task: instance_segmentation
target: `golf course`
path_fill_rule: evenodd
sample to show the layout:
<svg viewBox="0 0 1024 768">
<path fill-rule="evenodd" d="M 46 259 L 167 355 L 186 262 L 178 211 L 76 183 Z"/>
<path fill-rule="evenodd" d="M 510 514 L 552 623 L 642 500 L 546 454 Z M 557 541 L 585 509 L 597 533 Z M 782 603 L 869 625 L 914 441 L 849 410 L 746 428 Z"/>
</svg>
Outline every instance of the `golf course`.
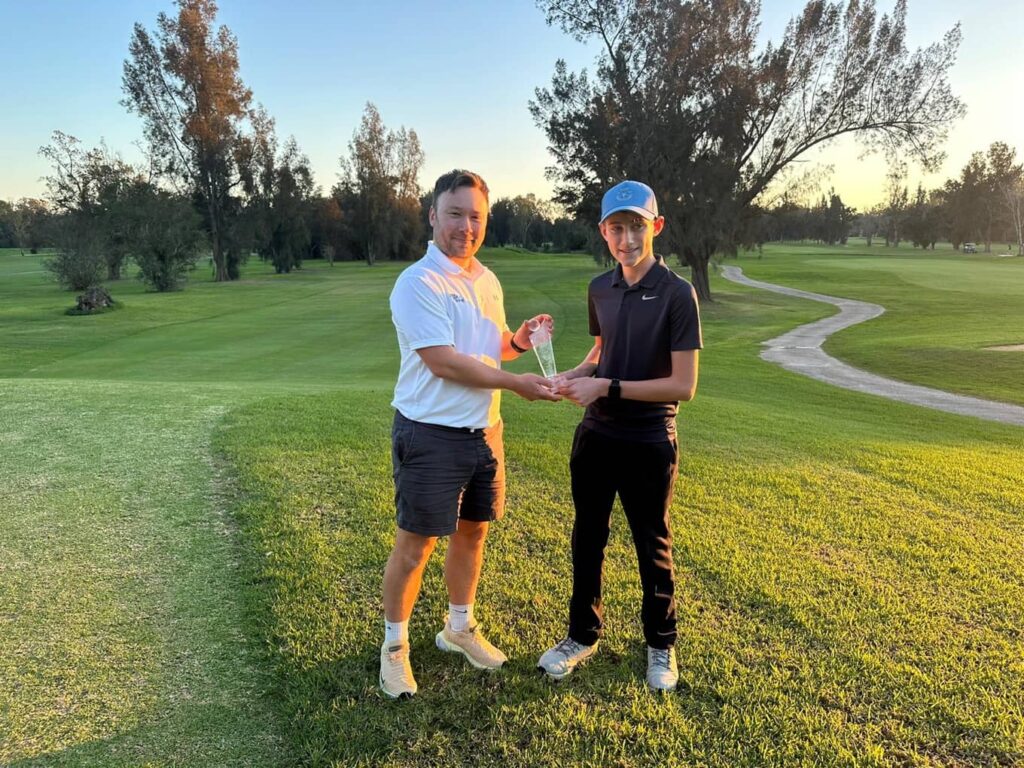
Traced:
<svg viewBox="0 0 1024 768">
<path fill-rule="evenodd" d="M 704 336 L 698 393 L 679 413 L 680 469 L 673 510 L 680 687 L 674 695 L 654 696 L 644 686 L 645 655 L 634 549 L 617 506 L 605 569 L 606 636 L 592 661 L 559 684 L 535 670 L 539 654 L 564 635 L 571 578 L 568 452 L 581 411 L 572 404 L 503 399 L 508 470 L 507 512 L 492 528 L 475 611 L 488 636 L 510 659 L 498 673 L 480 672 L 434 646 L 447 606 L 439 543 L 409 628 L 419 693 L 412 701 L 388 701 L 377 689 L 382 624 L 381 577 L 395 532 L 390 448 L 391 400 L 399 353 L 386 299 L 404 262 L 309 262 L 287 275 L 253 257 L 237 281 L 216 284 L 204 259 L 182 292 L 152 293 L 131 277 L 105 284 L 120 306 L 100 315 L 68 316 L 75 297 L 52 282 L 39 255 L 0 249 L 0 767 L 67 766 L 620 766 L 1014 766 L 1024 758 L 1024 429 L 831 387 L 760 360 L 761 342 L 833 313 L 830 306 L 740 286 L 712 274 L 713 300 L 701 306 Z M 830 337 L 824 350 L 847 363 L 894 380 L 1024 406 L 1024 352 L 987 349 L 1024 343 L 1024 257 L 879 247 L 852 240 L 846 247 L 787 243 L 728 260 L 753 279 L 880 304 L 885 314 Z M 554 315 L 556 360 L 562 369 L 578 364 L 589 348 L 586 283 L 603 269 L 589 256 L 485 248 L 478 255 L 501 279 L 510 325 L 543 311 Z M 509 369 L 538 371 L 536 358 L 525 354 Z"/>
</svg>

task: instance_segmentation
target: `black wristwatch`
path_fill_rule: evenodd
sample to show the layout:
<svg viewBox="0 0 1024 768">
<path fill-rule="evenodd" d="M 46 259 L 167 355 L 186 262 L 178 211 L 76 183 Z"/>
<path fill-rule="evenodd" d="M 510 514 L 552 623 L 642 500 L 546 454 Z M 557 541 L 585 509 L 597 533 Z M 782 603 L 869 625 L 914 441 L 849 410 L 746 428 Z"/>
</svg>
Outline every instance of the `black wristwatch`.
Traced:
<svg viewBox="0 0 1024 768">
<path fill-rule="evenodd" d="M 611 401 L 616 401 L 621 399 L 621 384 L 619 379 L 613 378 L 609 385 L 607 397 Z"/>
</svg>

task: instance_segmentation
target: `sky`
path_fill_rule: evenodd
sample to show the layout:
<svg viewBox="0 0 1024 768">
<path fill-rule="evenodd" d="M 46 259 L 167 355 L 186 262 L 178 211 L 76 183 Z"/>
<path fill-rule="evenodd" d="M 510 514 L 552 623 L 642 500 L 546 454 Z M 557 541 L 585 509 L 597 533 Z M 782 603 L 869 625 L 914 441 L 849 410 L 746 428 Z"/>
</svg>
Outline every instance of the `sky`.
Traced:
<svg viewBox="0 0 1024 768">
<path fill-rule="evenodd" d="M 280 140 L 294 135 L 324 192 L 338 180 L 339 164 L 368 100 L 377 106 L 387 127 L 415 129 L 427 157 L 419 180 L 424 187 L 453 166 L 474 169 L 487 178 L 493 199 L 532 192 L 545 199 L 553 192 L 544 170 L 551 162 L 544 133 L 534 125 L 527 106 L 536 88 L 548 86 L 557 59 L 563 58 L 573 70 L 592 69 L 597 51 L 548 26 L 532 0 L 376 0 L 372 3 L 331 0 L 221 0 L 218 19 L 238 37 L 241 78 L 275 119 Z M 48 164 L 37 153 L 56 129 L 75 136 L 88 148 L 104 142 L 131 163 L 142 157 L 134 144 L 142 139 L 142 122 L 120 105 L 122 68 L 134 22 L 153 30 L 159 12 L 173 13 L 172 0 L 0 0 L 0 70 L 5 76 L 0 118 L 0 200 L 44 196 Z M 928 177 L 911 168 L 910 185 L 938 186 L 965 165 L 973 151 L 985 150 L 992 141 L 1006 141 L 1024 157 L 1024 64 L 1019 63 L 1019 35 L 1024 26 L 1024 3 L 995 0 L 909 0 L 908 46 L 913 49 L 936 41 L 958 21 L 965 36 L 950 81 L 969 110 L 949 134 L 946 165 Z M 887 165 L 878 157 L 861 157 L 855 141 L 843 139 L 806 158 L 805 168 L 831 168 L 822 185 L 835 187 L 846 203 L 862 209 L 882 200 Z M 788 19 L 803 8 L 803 0 L 762 0 L 762 39 L 779 39 Z M 890 11 L 893 0 L 878 0 L 879 12 Z"/>
</svg>

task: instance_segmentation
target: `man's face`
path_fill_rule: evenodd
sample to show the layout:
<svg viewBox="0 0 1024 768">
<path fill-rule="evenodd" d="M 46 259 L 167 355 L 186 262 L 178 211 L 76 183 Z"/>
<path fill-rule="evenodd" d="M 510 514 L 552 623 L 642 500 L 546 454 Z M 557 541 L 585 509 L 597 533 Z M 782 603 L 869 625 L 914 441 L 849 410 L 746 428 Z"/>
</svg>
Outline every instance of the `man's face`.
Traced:
<svg viewBox="0 0 1024 768">
<path fill-rule="evenodd" d="M 433 231 L 433 240 L 436 246 L 449 257 L 460 259 L 474 256 L 484 241 L 488 214 L 488 203 L 483 191 L 474 187 L 464 186 L 450 192 L 443 192 L 437 200 L 436 207 L 431 208 L 429 218 Z"/>
<path fill-rule="evenodd" d="M 608 245 L 611 255 L 624 268 L 634 268 L 653 254 L 653 238 L 659 234 L 664 224 L 663 216 L 652 220 L 648 220 L 630 211 L 619 211 L 608 216 L 599 226 L 602 235 Z"/>
</svg>

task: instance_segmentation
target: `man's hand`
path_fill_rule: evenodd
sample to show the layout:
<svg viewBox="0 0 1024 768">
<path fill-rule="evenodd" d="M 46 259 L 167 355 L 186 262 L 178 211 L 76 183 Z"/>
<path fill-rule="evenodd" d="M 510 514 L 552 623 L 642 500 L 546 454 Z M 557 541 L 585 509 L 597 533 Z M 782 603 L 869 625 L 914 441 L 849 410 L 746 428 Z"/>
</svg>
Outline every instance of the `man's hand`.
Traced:
<svg viewBox="0 0 1024 768">
<path fill-rule="evenodd" d="M 516 331 L 514 335 L 517 344 L 524 349 L 532 348 L 532 343 L 530 340 L 530 328 L 531 324 L 543 325 L 547 326 L 550 334 L 553 338 L 554 332 L 554 320 L 551 315 L 544 313 L 535 316 L 524 321 Z"/>
<path fill-rule="evenodd" d="M 568 380 L 564 380 L 558 390 L 558 394 L 582 407 L 586 407 L 599 398 L 607 395 L 610 383 L 610 379 L 602 378 L 579 377 Z"/>
<path fill-rule="evenodd" d="M 519 396 L 529 401 L 541 400 L 558 401 L 562 398 L 553 391 L 551 382 L 544 377 L 531 373 L 526 373 L 516 376 L 516 382 L 511 389 Z"/>
</svg>

